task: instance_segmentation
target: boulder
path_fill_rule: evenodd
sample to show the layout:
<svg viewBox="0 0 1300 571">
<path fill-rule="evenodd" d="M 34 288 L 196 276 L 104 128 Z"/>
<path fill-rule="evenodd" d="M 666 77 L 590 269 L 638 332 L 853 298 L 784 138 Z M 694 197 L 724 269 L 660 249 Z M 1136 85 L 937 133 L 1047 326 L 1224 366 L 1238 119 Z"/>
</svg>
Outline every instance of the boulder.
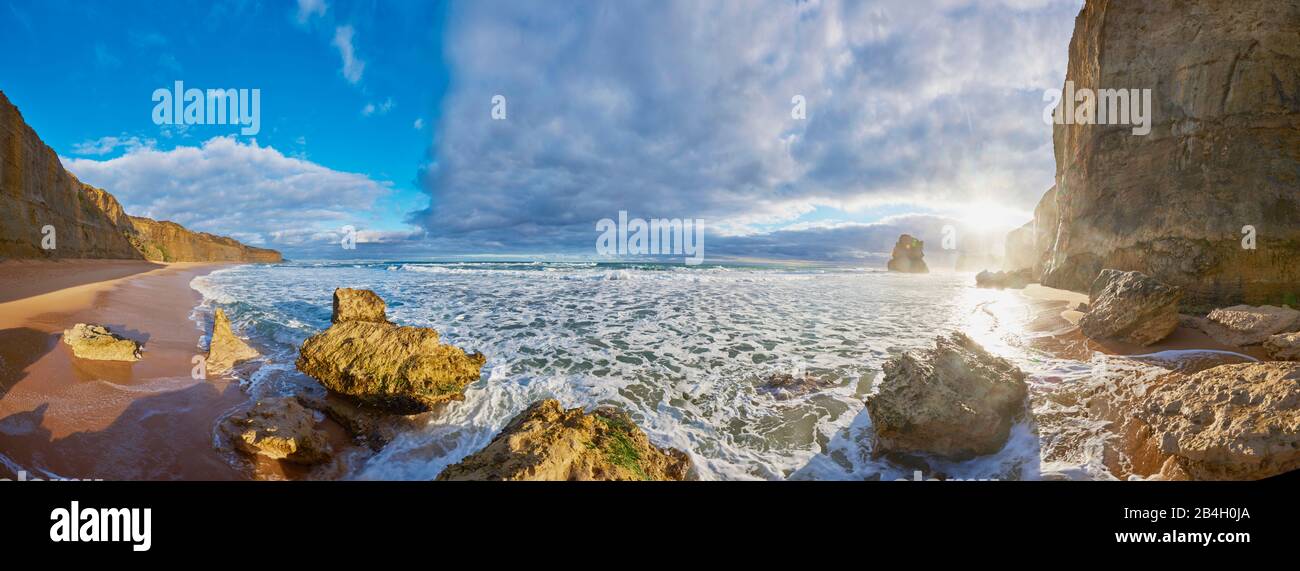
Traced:
<svg viewBox="0 0 1300 571">
<path fill-rule="evenodd" d="M 359 403 L 347 397 L 335 394 L 327 394 L 322 396 L 310 395 L 298 395 L 298 401 L 305 407 L 322 413 L 341 426 L 358 442 L 377 452 L 403 432 L 418 430 L 423 426 L 418 417 L 398 416 L 392 415 L 382 410 Z"/>
<path fill-rule="evenodd" d="M 298 370 L 316 379 L 329 390 L 391 413 L 414 414 L 427 411 L 440 403 L 462 399 L 466 385 L 479 379 L 481 367 L 487 359 L 481 354 L 469 354 L 456 347 L 440 343 L 438 332 L 429 328 L 400 326 L 386 322 L 346 320 L 337 322 L 325 331 L 310 338 L 302 345 L 296 364 Z M 364 315 L 374 316 L 373 308 Z M 351 314 L 345 310 L 341 315 L 346 317 Z M 346 294 L 342 298 L 357 297 Z"/>
<path fill-rule="evenodd" d="M 1072 87 L 1060 104 L 1079 118 L 1081 105 L 1067 105 L 1080 90 L 1150 89 L 1150 105 L 1140 110 L 1150 117 L 1150 133 L 1134 134 L 1134 125 L 1060 121 L 1053 130 L 1056 171 L 1056 213 L 1036 214 L 1036 222 L 1058 220 L 1041 282 L 1050 287 L 1085 291 L 1102 268 L 1134 269 L 1185 291 L 1184 305 L 1198 310 L 1240 303 L 1290 303 L 1300 292 L 1300 192 L 1300 76 L 1296 72 L 1300 49 L 1300 3 L 1264 1 L 1225 3 L 1220 0 L 1153 0 L 1138 2 L 1087 0 L 1075 21 L 1065 79 Z M 1254 227 L 1250 247 L 1243 247 L 1244 226 Z"/>
<path fill-rule="evenodd" d="M 1087 405 L 1090 410 L 1102 412 L 1101 419 L 1110 421 L 1118 434 L 1128 472 L 1141 476 L 1156 476 L 1166 480 L 1255 480 L 1300 468 L 1300 363 L 1253 363 L 1225 364 L 1188 375 L 1175 372 L 1150 381 L 1124 377 Z"/>
<path fill-rule="evenodd" d="M 928 273 L 928 268 L 924 261 L 923 242 L 907 234 L 902 234 L 893 249 L 890 259 L 887 264 L 887 269 L 891 271 L 909 273 Z"/>
<path fill-rule="evenodd" d="M 350 321 L 358 321 L 380 323 L 390 323 L 386 316 L 386 304 L 377 294 L 370 290 L 346 288 L 339 288 L 334 291 L 333 298 L 332 324 Z"/>
<path fill-rule="evenodd" d="M 1167 285 L 1138 272 L 1128 272 L 1107 269 L 1101 272 L 1092 285 L 1089 302 L 1090 309 L 1079 321 L 1082 333 L 1090 338 L 1119 340 L 1145 346 L 1162 340 L 1175 330 L 1179 323 L 1178 305 L 1182 295 L 1182 289 Z"/>
<path fill-rule="evenodd" d="M 957 332 L 937 338 L 934 349 L 905 352 L 887 361 L 884 366 L 884 378 L 877 393 L 866 400 L 866 407 L 874 429 L 873 455 L 925 453 L 958 460 L 995 453 L 1004 446 L 1014 421 L 1024 413 L 1027 390 L 1024 373 L 1007 361 L 990 354 L 964 334 Z"/>
<path fill-rule="evenodd" d="M 675 449 L 655 447 L 625 413 L 604 406 L 586 414 L 581 408 L 565 409 L 553 398 L 534 403 L 515 417 L 486 447 L 444 470 L 437 480 L 550 480 L 554 481 L 631 480 L 680 481 L 688 478 L 691 462 L 685 453 Z"/>
<path fill-rule="evenodd" d="M 1022 289 L 1032 282 L 1032 269 L 1024 268 L 1019 270 L 1009 271 L 1000 271 L 992 272 L 987 270 L 979 272 L 976 276 L 976 286 L 983 288 L 1012 289 Z"/>
<path fill-rule="evenodd" d="M 290 397 L 277 397 L 257 401 L 251 406 L 224 419 L 218 428 L 236 450 L 251 456 L 259 455 L 272 459 L 301 464 L 313 464 L 327 461 L 333 454 L 323 432 L 316 429 L 316 418 L 314 413 L 300 404 L 297 399 Z"/>
<path fill-rule="evenodd" d="M 1214 309 L 1203 319 L 1193 321 L 1197 326 L 1210 336 L 1222 343 L 1234 346 L 1260 345 L 1274 335 L 1293 332 L 1300 330 L 1300 311 L 1286 307 L 1237 305 L 1231 307 Z"/>
<path fill-rule="evenodd" d="M 1264 342 L 1263 346 L 1270 358 L 1279 360 L 1292 361 L 1300 361 L 1300 333 L 1295 332 L 1274 335 Z"/>
<path fill-rule="evenodd" d="M 63 332 L 63 342 L 70 346 L 75 356 L 84 359 L 118 361 L 137 361 L 141 359 L 141 347 L 139 343 L 113 333 L 103 325 L 79 323 L 72 328 Z"/>
<path fill-rule="evenodd" d="M 215 372 L 225 371 L 239 363 L 260 356 L 259 352 L 249 346 L 241 339 L 234 334 L 229 320 L 223 310 L 219 308 L 215 310 L 213 330 L 209 344 L 209 351 L 206 362 L 207 370 Z"/>
</svg>

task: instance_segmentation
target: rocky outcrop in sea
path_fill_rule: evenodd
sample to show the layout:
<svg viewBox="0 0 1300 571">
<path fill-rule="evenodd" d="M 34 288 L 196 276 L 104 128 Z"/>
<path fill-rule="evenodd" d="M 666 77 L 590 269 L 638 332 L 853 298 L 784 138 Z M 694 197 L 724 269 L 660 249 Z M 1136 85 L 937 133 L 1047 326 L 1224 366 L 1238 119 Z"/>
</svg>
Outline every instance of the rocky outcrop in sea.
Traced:
<svg viewBox="0 0 1300 571">
<path fill-rule="evenodd" d="M 223 310 L 219 308 L 215 310 L 213 330 L 209 342 L 209 350 L 205 365 L 207 370 L 213 372 L 220 372 L 228 370 L 238 363 L 258 357 L 260 353 L 234 334 L 229 320 Z"/>
<path fill-rule="evenodd" d="M 689 478 L 691 459 L 682 451 L 654 446 L 645 434 L 624 412 L 608 407 L 597 408 L 589 414 L 580 408 L 565 409 L 553 398 L 534 403 L 518 415 L 483 449 L 448 467 L 438 476 L 437 480 L 545 480 L 554 481 L 633 480 L 681 481 Z"/>
<path fill-rule="evenodd" d="M 466 385 L 479 379 L 481 367 L 487 359 L 479 353 L 468 354 L 459 348 L 441 343 L 438 332 L 429 328 L 394 325 L 385 318 L 384 301 L 368 290 L 337 289 L 334 293 L 333 326 L 303 342 L 296 364 L 298 370 L 316 379 L 328 390 L 351 398 L 358 402 L 395 414 L 414 414 L 427 411 L 440 403 L 463 399 Z M 377 316 L 384 321 L 356 319 L 373 319 Z"/>
<path fill-rule="evenodd" d="M 874 431 L 872 449 L 873 456 L 928 454 L 959 460 L 995 453 L 1004 446 L 1015 420 L 1024 414 L 1028 389 L 1024 373 L 1008 361 L 990 354 L 963 333 L 956 332 L 937 338 L 933 349 L 904 352 L 884 364 L 884 376 L 877 393 L 865 401 Z"/>
<path fill-rule="evenodd" d="M 891 258 L 887 263 L 887 269 L 890 271 L 908 273 L 928 273 L 928 268 L 924 260 L 923 241 L 902 233 L 892 251 Z"/>
<path fill-rule="evenodd" d="M 339 288 L 333 293 L 331 323 L 337 323 L 350 321 L 367 322 L 386 324 L 391 323 L 386 316 L 386 303 L 376 294 L 370 290 L 346 288 Z"/>
</svg>

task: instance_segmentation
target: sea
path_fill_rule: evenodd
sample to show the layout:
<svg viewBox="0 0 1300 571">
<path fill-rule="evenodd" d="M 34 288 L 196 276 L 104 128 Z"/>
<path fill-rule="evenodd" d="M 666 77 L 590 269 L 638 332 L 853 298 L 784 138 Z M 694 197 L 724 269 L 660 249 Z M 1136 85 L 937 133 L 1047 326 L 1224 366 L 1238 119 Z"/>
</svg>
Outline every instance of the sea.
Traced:
<svg viewBox="0 0 1300 571">
<path fill-rule="evenodd" d="M 1045 307 L 1018 290 L 976 289 L 971 273 L 898 274 L 872 268 L 763 265 L 702 265 L 536 261 L 350 262 L 328 261 L 234 266 L 192 280 L 204 299 L 192 317 L 207 330 L 217 306 L 229 313 L 236 330 L 265 355 L 240 381 L 251 396 L 294 394 L 314 382 L 293 368 L 302 341 L 330 326 L 332 290 L 339 287 L 371 289 L 387 301 L 391 321 L 437 329 L 443 341 L 488 357 L 480 378 L 466 389 L 464 400 L 421 418 L 378 451 L 359 452 L 343 479 L 425 480 L 487 444 L 510 419 L 537 399 L 556 398 L 566 407 L 617 406 L 627 411 L 656 445 L 682 449 L 692 457 L 696 478 L 707 480 L 888 480 L 929 478 L 928 470 L 950 480 L 1109 479 L 1103 460 L 1107 431 L 1083 419 L 1072 429 L 1072 453 L 1044 460 L 1047 447 L 1031 414 L 1014 426 L 1006 446 L 996 454 L 961 462 L 930 459 L 922 470 L 871 455 L 871 422 L 863 404 L 880 380 L 882 364 L 899 351 L 930 347 L 938 335 L 960 330 L 1029 373 L 1031 395 L 1048 395 L 1058 386 L 1128 369 L 1161 370 L 1139 360 L 1117 360 L 1099 353 L 1077 359 L 1063 359 L 1036 348 L 1035 339 L 1061 332 L 1029 325 L 1041 320 Z M 818 379 L 818 390 L 790 392 L 768 386 L 771 378 L 782 373 Z M 1056 413 L 1052 399 L 1031 398 L 1040 413 Z M 1156 355 L 1151 359 L 1178 359 L 1181 355 Z"/>
</svg>

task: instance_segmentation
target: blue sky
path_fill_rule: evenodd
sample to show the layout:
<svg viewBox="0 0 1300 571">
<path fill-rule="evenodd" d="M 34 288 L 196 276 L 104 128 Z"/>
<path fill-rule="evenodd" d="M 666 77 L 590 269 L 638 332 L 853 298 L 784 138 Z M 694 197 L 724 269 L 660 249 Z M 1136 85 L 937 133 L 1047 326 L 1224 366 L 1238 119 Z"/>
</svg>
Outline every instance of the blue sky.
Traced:
<svg viewBox="0 0 1300 571">
<path fill-rule="evenodd" d="M 1051 131 L 1041 122 L 1043 89 L 1060 88 L 1078 0 L 807 1 L 419 2 L 321 0 L 216 2 L 83 2 L 0 0 L 0 87 L 74 174 L 117 195 L 130 213 L 168 219 L 302 257 L 492 255 L 582 255 L 591 253 L 595 221 L 626 209 L 632 216 L 706 219 L 715 254 L 743 257 L 771 253 L 813 259 L 853 258 L 888 247 L 888 235 L 901 228 L 931 237 L 944 220 L 997 234 L 1027 220 L 1038 196 L 1052 183 Z M 233 125 L 159 126 L 151 121 L 152 92 L 179 80 L 194 88 L 260 88 L 261 133 L 243 137 Z M 360 250 L 338 252 L 339 229 L 346 224 L 362 229 Z M 490 117 L 495 94 L 507 97 L 506 120 Z M 793 95 L 806 99 L 806 118 L 791 117 Z"/>
</svg>

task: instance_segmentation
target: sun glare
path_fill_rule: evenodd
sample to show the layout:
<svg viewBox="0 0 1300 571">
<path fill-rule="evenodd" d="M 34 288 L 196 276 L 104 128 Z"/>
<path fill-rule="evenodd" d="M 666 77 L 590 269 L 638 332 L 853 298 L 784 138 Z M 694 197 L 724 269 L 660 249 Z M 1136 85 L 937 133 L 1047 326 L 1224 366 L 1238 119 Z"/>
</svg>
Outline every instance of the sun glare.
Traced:
<svg viewBox="0 0 1300 571">
<path fill-rule="evenodd" d="M 960 211 L 958 218 L 969 230 L 980 232 L 1008 231 L 1022 225 L 1033 217 L 1029 214 L 990 203 L 971 204 Z"/>
</svg>

